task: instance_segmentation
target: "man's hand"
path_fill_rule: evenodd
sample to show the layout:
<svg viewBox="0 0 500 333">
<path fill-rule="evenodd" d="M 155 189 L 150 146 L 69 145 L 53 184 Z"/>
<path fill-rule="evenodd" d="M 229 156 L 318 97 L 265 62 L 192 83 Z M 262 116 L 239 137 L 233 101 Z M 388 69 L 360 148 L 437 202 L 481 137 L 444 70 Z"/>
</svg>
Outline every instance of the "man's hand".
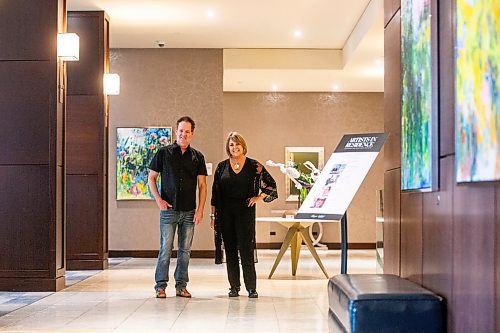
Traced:
<svg viewBox="0 0 500 333">
<path fill-rule="evenodd" d="M 160 197 L 161 198 L 156 199 L 157 206 L 158 206 L 160 210 L 167 210 L 171 208 L 172 206 L 172 205 L 168 203 L 168 202 L 164 200 Z"/>
</svg>

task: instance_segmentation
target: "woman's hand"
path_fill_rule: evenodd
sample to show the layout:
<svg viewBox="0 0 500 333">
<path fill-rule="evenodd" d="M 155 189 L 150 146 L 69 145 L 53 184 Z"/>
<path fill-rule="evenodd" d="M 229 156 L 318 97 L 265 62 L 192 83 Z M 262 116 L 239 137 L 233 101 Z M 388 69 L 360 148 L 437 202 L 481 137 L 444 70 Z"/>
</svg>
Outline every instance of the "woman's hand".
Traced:
<svg viewBox="0 0 500 333">
<path fill-rule="evenodd" d="M 215 216 L 214 209 L 212 206 L 212 211 L 209 216 L 210 216 L 210 227 L 213 231 L 214 230 L 215 220 Z"/>
<path fill-rule="evenodd" d="M 257 202 L 263 200 L 265 197 L 265 195 L 266 194 L 262 193 L 258 196 L 250 198 L 248 205 L 248 207 L 250 207 L 254 206 Z"/>
</svg>

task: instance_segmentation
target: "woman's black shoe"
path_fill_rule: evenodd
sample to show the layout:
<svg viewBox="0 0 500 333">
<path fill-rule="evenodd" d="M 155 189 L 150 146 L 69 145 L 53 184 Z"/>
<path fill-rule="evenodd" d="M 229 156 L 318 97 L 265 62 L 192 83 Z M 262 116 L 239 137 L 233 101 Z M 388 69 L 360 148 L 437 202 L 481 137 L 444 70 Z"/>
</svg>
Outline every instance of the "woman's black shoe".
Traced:
<svg viewBox="0 0 500 333">
<path fill-rule="evenodd" d="M 250 290 L 249 289 L 249 293 L 248 297 L 251 298 L 258 298 L 258 294 L 256 290 L 254 289 Z"/>
<path fill-rule="evenodd" d="M 236 288 L 232 288 L 228 289 L 230 290 L 228 294 L 229 297 L 237 297 L 239 296 L 239 292 L 240 288 L 234 287 Z"/>
</svg>

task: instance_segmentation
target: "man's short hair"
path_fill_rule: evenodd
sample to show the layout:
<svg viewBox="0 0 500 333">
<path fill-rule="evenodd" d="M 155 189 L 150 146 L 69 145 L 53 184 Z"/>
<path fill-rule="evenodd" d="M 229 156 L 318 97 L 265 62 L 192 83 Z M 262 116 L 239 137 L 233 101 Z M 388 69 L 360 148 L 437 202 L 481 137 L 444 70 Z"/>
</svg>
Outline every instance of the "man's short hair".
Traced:
<svg viewBox="0 0 500 333">
<path fill-rule="evenodd" d="M 175 128 L 179 128 L 178 127 L 181 122 L 189 122 L 191 125 L 191 130 L 194 131 L 195 127 L 195 123 L 193 119 L 191 117 L 187 116 L 184 116 L 178 119 L 176 125 L 178 126 Z"/>
</svg>

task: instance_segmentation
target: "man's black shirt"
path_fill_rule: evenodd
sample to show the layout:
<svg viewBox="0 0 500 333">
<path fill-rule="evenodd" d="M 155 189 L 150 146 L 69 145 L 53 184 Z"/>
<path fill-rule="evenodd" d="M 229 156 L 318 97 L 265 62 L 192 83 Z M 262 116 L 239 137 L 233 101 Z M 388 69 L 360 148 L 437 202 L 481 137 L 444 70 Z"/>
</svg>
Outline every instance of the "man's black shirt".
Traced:
<svg viewBox="0 0 500 333">
<path fill-rule="evenodd" d="M 160 148 L 153 158 L 150 164 L 150 169 L 161 174 L 161 185 L 160 194 L 163 200 L 167 201 L 175 211 L 189 211 L 196 208 L 197 175 L 207 175 L 207 171 L 203 154 L 189 145 L 183 155 L 181 149 L 176 142 L 173 144 Z"/>
</svg>

